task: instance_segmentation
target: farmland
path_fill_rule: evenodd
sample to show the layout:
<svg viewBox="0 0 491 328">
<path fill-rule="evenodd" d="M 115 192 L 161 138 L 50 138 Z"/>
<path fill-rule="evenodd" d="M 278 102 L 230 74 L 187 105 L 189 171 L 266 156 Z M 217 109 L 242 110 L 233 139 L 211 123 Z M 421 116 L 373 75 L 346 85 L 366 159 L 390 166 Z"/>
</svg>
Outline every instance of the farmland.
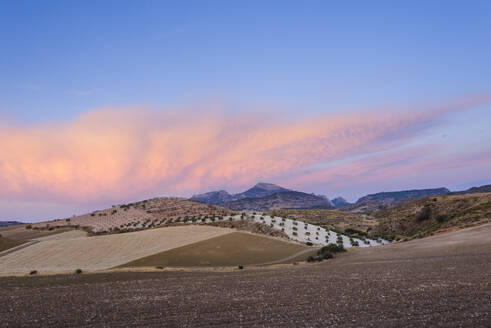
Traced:
<svg viewBox="0 0 491 328">
<path fill-rule="evenodd" d="M 41 241 L 1 257 L 0 258 L 0 274 L 24 274 L 34 270 L 41 272 L 66 272 L 81 268 L 88 270 L 98 270 L 107 269 L 136 259 L 177 247 L 233 232 L 233 230 L 208 226 L 193 226 L 172 227 L 153 229 L 131 233 L 89 237 L 74 236 L 69 232 L 68 238 L 63 238 L 63 234 L 59 234 L 57 238 Z"/>
<path fill-rule="evenodd" d="M 46 221 L 35 223 L 31 225 L 33 230 L 56 230 L 61 228 L 78 227 L 87 227 L 91 232 L 98 233 L 107 233 L 113 231 L 133 231 L 165 225 L 170 220 L 189 218 L 193 217 L 198 218 L 212 216 L 224 216 L 232 213 L 231 210 L 218 206 L 200 203 L 180 198 L 172 198 L 160 197 L 127 204 L 115 205 L 110 208 L 95 211 L 78 216 L 50 221 Z"/>
<path fill-rule="evenodd" d="M 407 327 L 437 326 L 454 327 L 486 327 L 489 322 L 491 295 L 490 287 L 491 275 L 491 225 L 487 224 L 417 240 L 371 248 L 357 248 L 326 262 L 315 264 L 304 264 L 271 268 L 235 270 L 231 272 L 209 271 L 186 271 L 130 272 L 0 278 L 0 314 L 4 326 L 133 326 L 170 327 L 180 326 L 229 327 L 251 326 L 290 327 L 306 326 L 355 327 L 365 326 L 384 327 L 402 326 Z"/>
<path fill-rule="evenodd" d="M 196 266 L 233 266 L 265 263 L 282 259 L 303 251 L 311 249 L 303 245 L 258 235 L 240 232 L 235 232 L 181 247 L 176 248 L 133 261 L 121 266 L 128 267 L 151 266 L 175 266 L 179 267 Z"/>
</svg>

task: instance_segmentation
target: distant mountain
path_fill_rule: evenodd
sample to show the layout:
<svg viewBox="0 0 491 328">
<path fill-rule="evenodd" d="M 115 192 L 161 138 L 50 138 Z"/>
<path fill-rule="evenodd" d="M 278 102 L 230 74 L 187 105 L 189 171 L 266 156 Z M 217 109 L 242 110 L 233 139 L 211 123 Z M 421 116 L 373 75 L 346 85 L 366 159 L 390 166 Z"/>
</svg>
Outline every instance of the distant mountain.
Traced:
<svg viewBox="0 0 491 328">
<path fill-rule="evenodd" d="M 237 194 L 233 195 L 236 199 L 251 198 L 256 198 L 268 196 L 276 193 L 285 191 L 289 191 L 291 190 L 275 185 L 276 184 L 264 183 L 258 183 L 253 187 L 242 193 Z"/>
<path fill-rule="evenodd" d="M 19 225 L 26 224 L 21 222 L 15 221 L 0 221 L 0 227 L 3 227 L 15 225 Z"/>
<path fill-rule="evenodd" d="M 401 201 L 409 200 L 423 197 L 432 195 L 436 195 L 445 194 L 450 192 L 450 190 L 446 188 L 437 188 L 433 189 L 409 190 L 402 191 L 390 192 L 383 192 L 372 194 L 367 195 L 358 199 L 357 204 L 362 203 L 368 201 L 387 202 L 391 203 Z"/>
<path fill-rule="evenodd" d="M 369 213 L 405 203 L 414 199 L 420 198 L 433 195 L 437 195 L 448 194 L 450 191 L 446 188 L 436 188 L 434 189 L 410 190 L 391 192 L 383 192 L 372 194 L 370 194 L 360 198 L 355 204 L 343 206 L 338 209 L 354 213 Z"/>
<path fill-rule="evenodd" d="M 219 205 L 223 205 L 226 203 L 246 198 L 256 198 L 268 196 L 278 192 L 287 191 L 291 190 L 272 184 L 268 183 L 258 183 L 253 187 L 241 193 L 233 194 L 232 195 L 227 192 L 223 190 L 217 191 L 212 191 L 207 193 L 195 195 L 190 198 L 190 200 L 202 202 L 210 204 Z"/>
<path fill-rule="evenodd" d="M 334 207 L 340 207 L 349 205 L 352 204 L 348 202 L 342 197 L 339 197 L 332 199 L 331 202 L 332 203 Z"/>
<path fill-rule="evenodd" d="M 223 206 L 235 210 L 252 210 L 261 211 L 279 209 L 330 209 L 334 208 L 331 202 L 325 196 L 321 196 L 295 191 L 280 191 L 264 197 L 246 198 L 225 203 Z"/>
<path fill-rule="evenodd" d="M 451 192 L 450 191 L 449 195 L 460 195 L 467 194 L 482 193 L 486 193 L 491 192 L 491 184 L 487 184 L 489 185 L 485 185 L 478 187 L 473 187 L 469 189 L 463 191 Z"/>
<path fill-rule="evenodd" d="M 233 201 L 235 198 L 227 192 L 223 190 L 219 190 L 221 191 L 214 191 L 202 194 L 195 195 L 190 198 L 190 200 L 216 205 L 220 205 L 230 201 Z"/>
<path fill-rule="evenodd" d="M 244 192 L 231 195 L 225 191 L 214 191 L 203 194 L 195 195 L 189 199 L 192 200 L 216 205 L 220 205 L 235 210 L 256 210 L 258 211 L 274 209 L 299 208 L 305 209 L 314 208 L 334 208 L 329 199 L 324 196 L 305 193 L 291 190 L 269 183 L 259 183 Z"/>
</svg>

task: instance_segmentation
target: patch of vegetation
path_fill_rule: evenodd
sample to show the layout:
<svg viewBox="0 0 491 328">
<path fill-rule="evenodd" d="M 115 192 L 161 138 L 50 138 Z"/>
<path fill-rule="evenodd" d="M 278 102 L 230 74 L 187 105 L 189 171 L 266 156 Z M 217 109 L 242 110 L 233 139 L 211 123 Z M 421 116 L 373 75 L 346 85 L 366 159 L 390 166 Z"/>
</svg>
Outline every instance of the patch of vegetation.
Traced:
<svg viewBox="0 0 491 328">
<path fill-rule="evenodd" d="M 75 272 L 75 274 L 81 274 L 82 273 L 82 269 L 76 269 Z"/>
<path fill-rule="evenodd" d="M 425 205 L 418 215 L 417 214 L 416 220 L 420 222 L 423 221 L 430 219 L 432 214 L 432 209 L 430 205 Z"/>
<path fill-rule="evenodd" d="M 243 265 L 239 265 L 238 268 L 239 270 L 243 270 L 244 268 L 244 266 Z"/>
<path fill-rule="evenodd" d="M 29 274 L 31 275 L 34 275 L 38 273 L 37 270 L 32 270 L 32 272 L 31 270 Z"/>
<path fill-rule="evenodd" d="M 313 243 L 311 242 L 306 242 L 306 245 L 309 246 L 313 246 Z"/>
</svg>

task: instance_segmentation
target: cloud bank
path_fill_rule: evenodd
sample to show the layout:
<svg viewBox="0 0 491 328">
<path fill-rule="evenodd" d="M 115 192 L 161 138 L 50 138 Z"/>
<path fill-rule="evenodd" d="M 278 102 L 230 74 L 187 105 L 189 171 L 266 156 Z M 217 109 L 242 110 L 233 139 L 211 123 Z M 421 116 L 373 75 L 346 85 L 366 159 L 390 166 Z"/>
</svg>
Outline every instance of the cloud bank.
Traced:
<svg viewBox="0 0 491 328">
<path fill-rule="evenodd" d="M 5 200 L 66 202 L 84 204 L 136 199 L 158 195 L 187 195 L 217 187 L 235 188 L 251 184 L 259 180 L 290 175 L 294 172 L 303 172 L 304 176 L 284 180 L 288 184 L 303 181 L 319 180 L 332 181 L 339 174 L 363 175 L 366 170 L 362 170 L 360 165 L 352 164 L 338 170 L 333 169 L 311 172 L 302 170 L 322 162 L 338 161 L 355 156 L 388 150 L 406 143 L 438 123 L 440 118 L 449 112 L 468 108 L 487 101 L 486 96 L 463 102 L 446 104 L 436 108 L 387 112 L 375 111 L 314 117 L 300 121 L 259 114 L 240 115 L 216 111 L 206 114 L 197 114 L 190 110 L 159 110 L 137 107 L 100 109 L 88 112 L 69 122 L 46 123 L 34 125 L 15 125 L 0 121 L 0 198 Z M 381 169 L 371 160 L 363 165 L 375 171 L 374 176 L 382 178 Z"/>
</svg>

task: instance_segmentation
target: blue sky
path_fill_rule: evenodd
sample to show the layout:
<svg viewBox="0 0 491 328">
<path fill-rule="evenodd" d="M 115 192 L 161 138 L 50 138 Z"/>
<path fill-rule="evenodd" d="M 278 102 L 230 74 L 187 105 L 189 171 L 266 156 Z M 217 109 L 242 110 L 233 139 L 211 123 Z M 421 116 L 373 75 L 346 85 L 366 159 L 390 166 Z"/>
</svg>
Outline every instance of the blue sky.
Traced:
<svg viewBox="0 0 491 328">
<path fill-rule="evenodd" d="M 1 1 L 0 6 L 0 122 L 9 127 L 38 128 L 47 124 L 71 124 L 90 112 L 109 107 L 116 112 L 132 107 L 174 111 L 184 107 L 191 116 L 205 114 L 217 105 L 229 115 L 257 115 L 263 111 L 268 116 L 300 120 L 351 113 L 361 113 L 368 117 L 379 113 L 422 112 L 491 93 L 491 1 L 481 1 L 206 1 Z M 491 120 L 491 107 L 488 99 L 464 111 L 451 112 L 411 129 L 421 131 L 403 142 L 405 147 L 435 146 L 441 159 L 460 154 L 459 161 L 490 152 L 491 133 L 488 127 Z M 462 186 L 477 182 L 489 182 L 491 164 L 484 159 L 478 168 L 451 168 L 430 184 L 424 174 L 399 180 L 392 176 L 383 181 L 334 186 L 320 181 L 298 185 L 302 189 L 335 196 L 344 195 L 352 200 L 370 191 L 421 186 Z M 202 183 L 181 189 L 170 188 L 152 189 L 147 193 L 174 193 L 186 195 L 212 188 L 242 189 L 249 181 L 237 184 L 218 178 L 209 184 Z M 293 183 L 296 172 L 274 172 L 252 176 L 280 183 Z M 61 198 L 31 199 L 26 196 L 14 200 L 25 202 L 53 202 L 65 205 L 70 203 Z M 8 216 L 30 216 L 15 207 L 8 207 Z M 332 166 L 331 157 L 327 157 L 307 165 Z M 362 152 L 341 158 L 345 162 L 370 154 Z M 91 202 L 72 206 L 83 209 L 102 205 Z M 7 164 L 7 156 L 0 153 L 0 160 Z M 8 183 L 0 175 L 0 187 Z M 23 181 L 32 181 L 20 173 Z M 11 197 L 0 196 L 6 202 Z M 58 213 L 46 211 L 46 216 Z"/>
</svg>

